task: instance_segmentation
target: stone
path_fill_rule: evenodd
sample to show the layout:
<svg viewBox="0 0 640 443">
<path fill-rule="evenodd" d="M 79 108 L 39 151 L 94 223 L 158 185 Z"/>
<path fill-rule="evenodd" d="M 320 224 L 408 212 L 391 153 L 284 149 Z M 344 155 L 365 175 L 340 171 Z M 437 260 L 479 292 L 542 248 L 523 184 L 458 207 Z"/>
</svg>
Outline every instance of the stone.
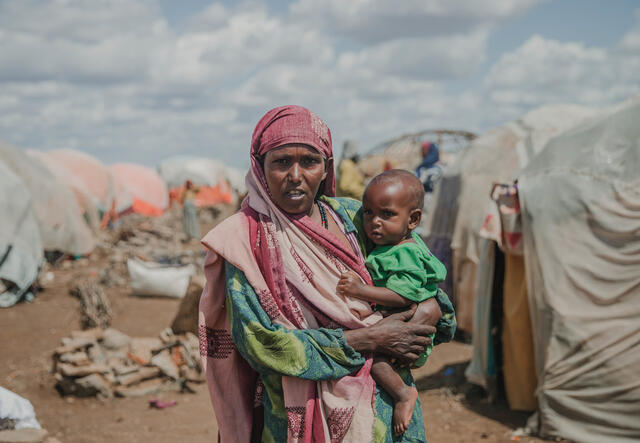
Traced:
<svg viewBox="0 0 640 443">
<path fill-rule="evenodd" d="M 160 369 L 156 367 L 141 367 L 138 371 L 125 375 L 115 378 L 120 385 L 127 386 L 135 384 L 147 379 L 156 377 L 160 375 L 161 373 Z"/>
<path fill-rule="evenodd" d="M 150 363 L 152 356 L 152 351 L 162 347 L 163 345 L 162 341 L 158 338 L 138 337 L 131 339 L 129 346 L 129 352 L 128 356 L 137 363 L 144 366 Z"/>
<path fill-rule="evenodd" d="M 203 373 L 196 369 L 185 365 L 180 367 L 180 372 L 181 378 L 191 382 L 200 383 L 204 382 L 205 378 Z"/>
<path fill-rule="evenodd" d="M 164 350 L 151 358 L 151 364 L 158 367 L 162 372 L 162 373 L 175 380 L 179 379 L 179 369 L 168 350 Z"/>
<path fill-rule="evenodd" d="M 91 375 L 84 377 L 76 379 L 75 381 L 79 388 L 81 390 L 88 394 L 87 396 L 99 395 L 104 397 L 109 398 L 113 397 L 113 394 L 110 383 L 103 377 L 97 374 L 91 374 Z"/>
<path fill-rule="evenodd" d="M 107 364 L 107 359 L 103 350 L 101 346 L 94 345 L 89 347 L 87 353 L 90 359 L 93 363 L 100 364 Z"/>
<path fill-rule="evenodd" d="M 135 365 L 123 364 L 119 364 L 115 366 L 111 366 L 112 369 L 114 373 L 118 376 L 129 374 L 136 372 L 140 370 L 140 366 L 133 364 Z"/>
<path fill-rule="evenodd" d="M 80 351 L 81 352 L 69 353 L 61 354 L 58 358 L 59 361 L 65 363 L 70 363 L 79 366 L 87 365 L 91 364 L 91 360 L 90 360 L 88 355 L 84 352 Z"/>
<path fill-rule="evenodd" d="M 102 344 L 105 348 L 114 350 L 122 348 L 126 346 L 131 342 L 131 338 L 125 334 L 117 330 L 112 328 L 107 328 L 104 332 Z"/>
<path fill-rule="evenodd" d="M 104 334 L 104 330 L 101 328 L 91 328 L 84 330 L 76 330 L 71 332 L 71 338 L 76 339 L 92 339 L 95 341 L 101 340 Z"/>
<path fill-rule="evenodd" d="M 0 431 L 0 443 L 43 443 L 47 437 L 48 433 L 45 429 L 26 428 L 16 430 L 8 430 Z"/>
<path fill-rule="evenodd" d="M 163 380 L 155 378 L 150 380 L 143 382 L 133 387 L 116 387 L 115 392 L 116 395 L 122 397 L 137 397 L 149 395 L 158 393 L 164 390 L 165 388 Z"/>
<path fill-rule="evenodd" d="M 70 364 L 64 363 L 58 363 L 57 366 L 58 371 L 63 375 L 69 377 L 83 377 L 92 374 L 105 373 L 110 372 L 110 368 L 105 365 L 91 364 L 83 366 L 75 366 Z"/>
<path fill-rule="evenodd" d="M 96 344 L 95 340 L 89 337 L 81 337 L 77 338 L 63 338 L 62 341 L 63 345 L 55 349 L 55 353 L 59 355 L 71 353 L 87 346 Z"/>
</svg>

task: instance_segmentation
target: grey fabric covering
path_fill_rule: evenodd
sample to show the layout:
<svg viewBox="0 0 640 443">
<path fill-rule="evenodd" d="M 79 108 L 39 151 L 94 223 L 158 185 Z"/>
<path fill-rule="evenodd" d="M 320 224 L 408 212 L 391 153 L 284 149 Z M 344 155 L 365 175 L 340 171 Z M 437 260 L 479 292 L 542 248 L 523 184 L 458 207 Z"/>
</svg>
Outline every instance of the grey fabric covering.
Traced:
<svg viewBox="0 0 640 443">
<path fill-rule="evenodd" d="M 9 282 L 8 290 L 0 293 L 0 307 L 6 307 L 11 306 L 22 299 L 28 292 L 31 286 L 37 277 L 39 266 L 43 259 L 42 244 L 40 232 L 32 204 L 31 194 L 17 175 L 0 161 L 0 279 Z"/>
<path fill-rule="evenodd" d="M 640 433 L 640 98 L 636 98 L 595 119 L 590 120 L 550 140 L 543 151 L 530 162 L 520 175 L 519 188 L 522 215 L 527 285 L 533 328 L 537 370 L 540 431 L 545 435 L 559 436 L 581 442 L 637 442 Z"/>
</svg>

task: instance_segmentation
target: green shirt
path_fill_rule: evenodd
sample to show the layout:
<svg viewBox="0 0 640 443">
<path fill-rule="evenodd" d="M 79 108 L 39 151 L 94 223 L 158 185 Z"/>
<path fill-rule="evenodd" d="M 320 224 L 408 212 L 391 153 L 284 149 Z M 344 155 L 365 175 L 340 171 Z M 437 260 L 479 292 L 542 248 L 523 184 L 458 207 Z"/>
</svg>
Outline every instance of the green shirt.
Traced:
<svg viewBox="0 0 640 443">
<path fill-rule="evenodd" d="M 366 264 L 375 286 L 388 288 L 401 296 L 417 303 L 421 302 L 429 298 L 436 296 L 438 284 L 446 278 L 446 268 L 429 250 L 421 238 L 415 233 L 411 234 L 415 242 L 408 242 L 397 245 L 387 246 L 377 246 L 369 255 L 366 260 Z"/>
<path fill-rule="evenodd" d="M 421 238 L 416 233 L 412 233 L 412 237 L 416 242 L 407 242 L 396 245 L 386 246 L 377 246 L 366 259 L 366 264 L 375 286 L 387 288 L 407 299 L 418 303 L 439 295 L 437 284 L 445 280 L 446 274 L 446 268 L 429 250 Z M 414 364 L 414 367 L 420 367 L 424 365 L 433 348 L 431 344 Z M 439 296 L 438 298 L 438 304 L 442 304 Z M 377 309 L 385 309 L 378 305 Z M 435 333 L 430 338 L 435 339 Z"/>
</svg>

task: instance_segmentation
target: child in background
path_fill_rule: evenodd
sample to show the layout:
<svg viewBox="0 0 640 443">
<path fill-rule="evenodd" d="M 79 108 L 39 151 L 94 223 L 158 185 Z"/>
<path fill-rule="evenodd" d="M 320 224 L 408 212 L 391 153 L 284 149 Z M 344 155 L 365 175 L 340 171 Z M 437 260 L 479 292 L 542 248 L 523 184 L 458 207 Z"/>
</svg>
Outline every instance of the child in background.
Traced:
<svg viewBox="0 0 640 443">
<path fill-rule="evenodd" d="M 363 213 L 364 229 L 367 236 L 376 246 L 366 259 L 366 264 L 375 286 L 366 285 L 355 272 L 350 271 L 343 274 L 337 286 L 337 294 L 361 299 L 377 305 L 376 309 L 390 309 L 405 308 L 436 296 L 441 309 L 446 320 L 443 327 L 437 327 L 439 336 L 436 342 L 449 341 L 453 335 L 455 322 L 451 305 L 446 296 L 437 286 L 446 276 L 446 268 L 429 250 L 420 237 L 412 232 L 420 223 L 424 197 L 424 188 L 418 178 L 408 171 L 393 169 L 374 177 L 365 190 L 363 197 Z M 395 402 L 393 421 L 394 434 L 400 435 L 408 429 L 418 395 L 415 387 L 407 386 L 388 360 L 382 357 L 375 357 L 371 375 L 393 398 Z M 411 321 L 429 323 L 423 312 L 418 308 Z M 414 366 L 423 366 L 431 351 L 431 344 L 416 362 Z"/>
</svg>

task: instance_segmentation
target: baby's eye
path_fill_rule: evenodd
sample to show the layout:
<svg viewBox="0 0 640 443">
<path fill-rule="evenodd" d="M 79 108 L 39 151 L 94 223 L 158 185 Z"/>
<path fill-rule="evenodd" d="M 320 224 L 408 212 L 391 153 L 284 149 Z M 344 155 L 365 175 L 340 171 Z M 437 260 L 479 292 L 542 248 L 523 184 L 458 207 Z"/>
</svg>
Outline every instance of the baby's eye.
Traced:
<svg viewBox="0 0 640 443">
<path fill-rule="evenodd" d="M 395 214 L 396 213 L 388 210 L 384 210 L 386 211 L 383 211 L 383 216 L 388 217 L 393 217 Z"/>
<path fill-rule="evenodd" d="M 369 209 L 364 209 L 363 212 L 364 215 L 368 216 L 372 215 L 372 211 Z"/>
</svg>

